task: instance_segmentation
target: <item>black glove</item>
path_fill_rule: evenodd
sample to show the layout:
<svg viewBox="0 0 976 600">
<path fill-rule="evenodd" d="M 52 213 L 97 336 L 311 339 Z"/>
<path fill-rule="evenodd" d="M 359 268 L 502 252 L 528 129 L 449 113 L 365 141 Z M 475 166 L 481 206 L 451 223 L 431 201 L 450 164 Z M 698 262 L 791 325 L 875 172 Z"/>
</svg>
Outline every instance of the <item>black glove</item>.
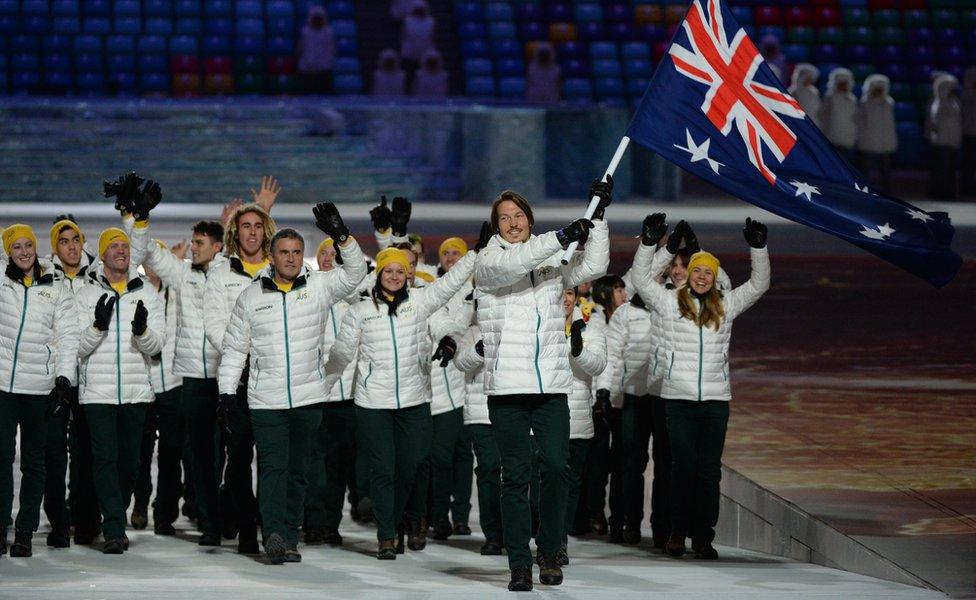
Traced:
<svg viewBox="0 0 976 600">
<path fill-rule="evenodd" d="M 435 362 L 440 360 L 440 367 L 445 368 L 455 355 L 457 350 L 456 342 L 449 336 L 444 336 L 440 341 L 432 358 Z"/>
<path fill-rule="evenodd" d="M 557 231 L 556 235 L 559 242 L 564 247 L 569 245 L 573 242 L 585 243 L 588 238 L 589 230 L 594 227 L 593 222 L 586 219 L 579 219 L 562 229 Z"/>
<path fill-rule="evenodd" d="M 217 413 L 217 422 L 220 427 L 229 434 L 232 433 L 231 422 L 231 418 L 236 410 L 236 405 L 237 399 L 235 394 L 219 394 Z"/>
<path fill-rule="evenodd" d="M 695 233 L 689 224 L 685 221 L 685 229 L 683 235 L 685 246 L 692 254 L 699 252 L 701 249 L 700 244 Z"/>
<path fill-rule="evenodd" d="M 313 209 L 313 214 L 315 218 L 317 227 L 323 232 L 331 237 L 338 244 L 345 243 L 349 236 L 349 230 L 345 225 L 334 203 L 318 203 Z"/>
<path fill-rule="evenodd" d="M 767 234 L 767 228 L 763 223 L 747 218 L 743 233 L 747 244 L 752 248 L 763 248 L 766 246 Z"/>
<path fill-rule="evenodd" d="M 142 300 L 139 300 L 136 307 L 134 317 L 131 323 L 132 327 L 132 331 L 135 336 L 140 337 L 145 333 L 147 328 L 148 312 Z"/>
<path fill-rule="evenodd" d="M 592 412 L 594 420 L 599 422 L 604 428 L 609 428 L 609 422 L 608 418 L 610 414 L 612 407 L 609 390 L 603 389 L 598 389 L 596 393 L 596 401 Z"/>
<path fill-rule="evenodd" d="M 65 221 L 66 220 L 71 222 L 77 224 L 77 221 L 72 213 L 68 213 L 66 214 L 62 214 L 55 217 L 52 223 L 55 224 L 61 221 Z"/>
<path fill-rule="evenodd" d="M 375 230 L 379 232 L 389 229 L 391 227 L 392 213 L 390 209 L 387 205 L 387 199 L 385 195 L 381 195 L 381 203 L 377 206 L 370 210 L 370 219 Z"/>
<path fill-rule="evenodd" d="M 401 237 L 405 236 L 407 232 L 407 228 L 410 218 L 412 205 L 408 199 L 403 197 L 394 197 L 392 203 L 392 211 L 391 222 L 392 234 L 397 237 Z"/>
<path fill-rule="evenodd" d="M 95 311 L 95 317 L 93 325 L 96 329 L 103 332 L 107 331 L 108 327 L 113 315 L 113 311 L 116 301 L 116 296 L 109 297 L 109 294 L 103 294 L 96 303 Z"/>
<path fill-rule="evenodd" d="M 131 171 L 119 177 L 114 182 L 106 181 L 103 182 L 104 194 L 106 198 L 115 197 L 115 209 L 121 212 L 131 213 L 137 197 L 141 195 L 141 190 L 140 188 L 145 180 L 135 173 Z"/>
<path fill-rule="evenodd" d="M 494 232 L 489 222 L 487 221 L 483 221 L 479 234 L 478 240 L 472 249 L 476 252 L 478 252 L 485 247 L 493 236 Z"/>
<path fill-rule="evenodd" d="M 162 198 L 161 188 L 158 183 L 153 180 L 147 180 L 141 190 L 135 194 L 131 207 L 131 213 L 134 219 L 138 221 L 143 221 L 148 219 L 151 210 L 157 206 Z"/>
<path fill-rule="evenodd" d="M 681 245 L 682 240 L 685 240 L 686 232 L 690 229 L 686 221 L 681 220 L 675 227 L 668 239 L 666 246 L 667 251 L 672 254 L 676 254 Z"/>
<path fill-rule="evenodd" d="M 583 342 L 582 333 L 586 326 L 585 322 L 581 319 L 578 319 L 570 325 L 570 341 L 571 355 L 574 357 L 578 357 L 581 353 L 583 349 Z"/>
<path fill-rule="evenodd" d="M 642 224 L 641 243 L 646 246 L 656 246 L 660 240 L 667 232 L 666 213 L 655 213 L 646 216 Z"/>
<path fill-rule="evenodd" d="M 606 207 L 610 205 L 612 201 L 613 177 L 607 173 L 606 177 L 607 179 L 606 183 L 600 180 L 594 180 L 589 189 L 589 195 L 588 200 L 596 196 L 600 198 L 599 205 L 593 215 L 593 220 L 603 220 Z"/>
<path fill-rule="evenodd" d="M 46 418 L 51 418 L 69 410 L 70 400 L 70 382 L 65 376 L 58 376 L 55 381 L 55 386 L 48 396 L 48 403 L 46 413 Z"/>
<path fill-rule="evenodd" d="M 483 340 L 478 340 L 478 341 L 475 345 L 475 350 L 478 355 L 482 357 L 484 357 L 484 345 Z"/>
</svg>

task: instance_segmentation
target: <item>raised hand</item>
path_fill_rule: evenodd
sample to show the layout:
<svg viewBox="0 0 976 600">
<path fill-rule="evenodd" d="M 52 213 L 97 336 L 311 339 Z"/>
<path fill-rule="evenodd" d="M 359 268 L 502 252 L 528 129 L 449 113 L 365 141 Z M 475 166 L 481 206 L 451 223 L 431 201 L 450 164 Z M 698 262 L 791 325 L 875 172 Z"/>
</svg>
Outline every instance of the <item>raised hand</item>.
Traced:
<svg viewBox="0 0 976 600">
<path fill-rule="evenodd" d="M 593 222 L 587 219 L 578 219 L 569 225 L 556 232 L 557 238 L 562 246 L 566 247 L 574 242 L 585 243 L 588 238 L 589 230 L 594 227 Z"/>
<path fill-rule="evenodd" d="M 135 336 L 140 337 L 145 334 L 147 328 L 148 316 L 148 312 L 142 300 L 139 300 L 137 304 L 133 319 L 131 323 L 132 327 L 132 331 Z"/>
<path fill-rule="evenodd" d="M 747 244 L 752 248 L 760 249 L 766 247 L 767 233 L 767 228 L 763 223 L 747 218 L 743 232 Z"/>
<path fill-rule="evenodd" d="M 477 253 L 486 246 L 495 233 L 488 221 L 483 221 L 479 234 L 479 237 L 472 250 Z"/>
<path fill-rule="evenodd" d="M 237 209 L 243 206 L 243 201 L 239 198 L 235 198 L 223 206 L 220 219 L 222 225 L 226 226 L 228 222 Z"/>
<path fill-rule="evenodd" d="M 382 194 L 380 204 L 370 210 L 370 217 L 372 225 L 377 232 L 381 232 L 390 229 L 392 220 L 392 212 L 387 205 L 387 198 Z"/>
<path fill-rule="evenodd" d="M 141 193 L 140 188 L 145 180 L 140 177 L 134 172 L 131 171 L 119 177 L 114 181 L 103 181 L 103 188 L 105 198 L 115 197 L 115 209 L 124 214 L 132 212 L 132 206 L 137 198 Z"/>
<path fill-rule="evenodd" d="M 686 221 L 680 220 L 667 240 L 666 247 L 669 253 L 676 254 L 680 246 L 690 228 Z"/>
<path fill-rule="evenodd" d="M 656 246 L 667 232 L 666 213 L 654 213 L 646 216 L 642 224 L 641 243 L 646 246 Z"/>
<path fill-rule="evenodd" d="M 685 227 L 683 235 L 685 246 L 692 254 L 699 252 L 701 249 L 700 244 L 695 233 L 688 222 L 685 222 Z"/>
<path fill-rule="evenodd" d="M 440 367 L 445 368 L 455 355 L 457 350 L 456 342 L 449 336 L 444 336 L 440 341 L 432 358 L 434 362 L 440 360 Z"/>
<path fill-rule="evenodd" d="M 142 221 L 148 219 L 151 210 L 157 206 L 162 198 L 162 193 L 159 184 L 153 180 L 147 180 L 141 190 L 135 195 L 131 205 L 131 215 L 138 221 Z"/>
<path fill-rule="evenodd" d="M 335 241 L 337 245 L 345 243 L 349 236 L 349 230 L 345 225 L 334 203 L 319 203 L 313 209 L 313 214 L 315 218 L 317 227 L 323 232 L 331 237 Z"/>
<path fill-rule="evenodd" d="M 186 253 L 188 247 L 185 239 L 170 247 L 170 250 L 174 256 L 180 260 L 184 260 Z"/>
<path fill-rule="evenodd" d="M 412 206 L 410 202 L 406 197 L 393 197 L 392 206 L 392 211 L 391 222 L 392 232 L 395 237 L 402 237 L 407 235 L 407 226 L 411 217 Z"/>
<path fill-rule="evenodd" d="M 578 357 L 581 353 L 583 349 L 583 344 L 582 333 L 586 326 L 585 321 L 578 319 L 571 324 L 570 331 L 570 341 L 571 355 L 574 357 Z"/>
<path fill-rule="evenodd" d="M 270 176 L 263 176 L 261 182 L 260 190 L 258 192 L 253 188 L 249 189 L 253 198 L 253 202 L 269 213 L 274 205 L 281 190 L 280 186 L 275 178 Z"/>
<path fill-rule="evenodd" d="M 94 313 L 94 317 L 93 327 L 102 332 L 106 332 L 111 321 L 116 300 L 115 296 L 110 297 L 107 293 L 102 295 L 96 303 Z"/>
<path fill-rule="evenodd" d="M 65 376 L 58 376 L 55 381 L 55 386 L 48 396 L 48 401 L 46 413 L 46 418 L 51 418 L 60 414 L 65 413 L 69 410 L 70 400 L 70 382 Z"/>
<path fill-rule="evenodd" d="M 593 220 L 603 220 L 606 207 L 610 205 L 612 201 L 613 177 L 607 173 L 606 177 L 607 181 L 594 180 L 589 189 L 589 193 L 588 200 L 598 196 L 600 199 L 598 207 L 593 215 Z"/>
</svg>

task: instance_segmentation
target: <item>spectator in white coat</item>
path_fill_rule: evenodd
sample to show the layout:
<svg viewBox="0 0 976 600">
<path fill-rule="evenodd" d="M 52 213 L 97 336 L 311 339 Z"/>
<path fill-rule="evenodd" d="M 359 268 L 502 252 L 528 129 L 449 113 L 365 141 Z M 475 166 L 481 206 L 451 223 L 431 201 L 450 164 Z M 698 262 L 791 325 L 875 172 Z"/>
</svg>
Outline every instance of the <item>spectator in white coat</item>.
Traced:
<svg viewBox="0 0 976 600">
<path fill-rule="evenodd" d="M 430 13 L 429 6 L 425 0 L 414 0 L 409 12 L 405 17 L 402 24 L 400 54 L 402 65 L 406 75 L 406 89 L 412 89 L 412 83 L 420 62 L 427 51 L 434 48 L 434 38 L 436 30 L 436 20 Z"/>
<path fill-rule="evenodd" d="M 860 105 L 856 113 L 857 133 L 857 146 L 861 154 L 862 172 L 870 178 L 872 170 L 878 172 L 877 182 L 883 191 L 890 191 L 890 165 L 892 155 L 896 152 L 898 144 L 894 111 L 894 99 L 889 95 L 890 81 L 885 75 L 873 74 L 865 79 Z"/>
<path fill-rule="evenodd" d="M 958 80 L 950 74 L 944 73 L 935 78 L 933 85 L 933 98 L 929 111 L 926 127 L 928 139 L 931 145 L 931 161 L 929 191 L 933 196 L 943 199 L 953 199 L 957 197 L 956 165 L 962 141 L 963 128 L 961 105 L 957 92 Z"/>
<path fill-rule="evenodd" d="M 307 20 L 302 29 L 298 45 L 298 62 L 297 66 L 300 90 L 306 94 L 330 94 L 333 89 L 333 72 L 335 65 L 336 50 L 334 32 L 329 24 L 326 12 L 322 6 L 311 6 L 308 11 Z"/>
<path fill-rule="evenodd" d="M 551 44 L 547 43 L 541 43 L 536 47 L 533 57 L 527 68 L 525 98 L 527 103 L 548 106 L 558 105 L 560 101 L 562 85 L 561 78 L 561 70 L 555 58 L 555 53 Z"/>
<path fill-rule="evenodd" d="M 788 91 L 799 103 L 806 114 L 818 128 L 823 129 L 820 118 L 821 102 L 820 92 L 816 84 L 820 74 L 819 69 L 809 63 L 800 63 L 795 66 L 792 75 L 792 81 Z"/>
<path fill-rule="evenodd" d="M 857 99 L 853 93 L 854 81 L 852 72 L 845 68 L 836 68 L 829 73 L 827 91 L 823 99 L 820 114 L 821 129 L 834 146 L 848 162 L 853 162 L 857 131 L 855 121 L 855 115 L 857 108 Z"/>
<path fill-rule="evenodd" d="M 439 98 L 446 98 L 448 94 L 448 75 L 443 66 L 443 61 L 439 52 L 433 48 L 428 48 L 422 57 L 421 63 L 410 88 L 411 95 L 415 97 L 432 99 Z"/>
<path fill-rule="evenodd" d="M 400 60 L 395 50 L 391 49 L 386 49 L 381 52 L 376 70 L 374 71 L 372 92 L 373 96 L 396 98 L 404 96 L 406 87 L 406 77 L 400 65 Z"/>
</svg>

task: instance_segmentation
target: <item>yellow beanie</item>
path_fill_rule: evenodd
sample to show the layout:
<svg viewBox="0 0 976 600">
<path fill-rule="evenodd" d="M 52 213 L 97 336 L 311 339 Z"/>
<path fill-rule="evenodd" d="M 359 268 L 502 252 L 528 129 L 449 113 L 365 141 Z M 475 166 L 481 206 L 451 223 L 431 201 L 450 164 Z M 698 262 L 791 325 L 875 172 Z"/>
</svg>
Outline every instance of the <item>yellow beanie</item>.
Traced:
<svg viewBox="0 0 976 600">
<path fill-rule="evenodd" d="M 60 232 L 66 227 L 74 230 L 78 235 L 81 242 L 84 243 L 85 239 L 80 227 L 74 222 L 66 219 L 57 222 L 53 225 L 50 231 L 50 238 L 52 251 L 56 253 L 57 251 L 57 242 Z"/>
<path fill-rule="evenodd" d="M 467 253 L 468 249 L 467 243 L 462 239 L 458 237 L 452 237 L 444 240 L 439 247 L 438 256 L 442 255 L 447 249 L 455 249 L 463 256 Z"/>
<path fill-rule="evenodd" d="M 325 237 L 319 245 L 316 252 L 316 256 L 318 256 L 326 246 L 334 246 L 334 240 L 330 237 Z"/>
<path fill-rule="evenodd" d="M 4 252 L 9 256 L 12 244 L 17 240 L 23 238 L 29 238 L 33 243 L 36 250 L 37 243 L 36 237 L 31 227 L 24 224 L 13 224 L 3 230 L 2 237 L 2 243 Z"/>
<path fill-rule="evenodd" d="M 99 257 L 103 256 L 108 246 L 117 241 L 124 241 L 128 244 L 130 241 L 128 235 L 120 228 L 111 227 L 104 230 L 99 237 L 98 250 Z"/>
<path fill-rule="evenodd" d="M 704 251 L 699 251 L 690 257 L 687 267 L 687 272 L 690 274 L 695 267 L 705 267 L 710 269 L 715 277 L 718 275 L 720 265 L 720 261 L 713 255 Z"/>
<path fill-rule="evenodd" d="M 391 264 L 396 263 L 401 265 L 405 271 L 409 271 L 411 261 L 409 255 L 404 251 L 397 248 L 390 247 L 383 250 L 376 255 L 376 270 L 377 274 L 381 273 L 385 267 Z"/>
</svg>

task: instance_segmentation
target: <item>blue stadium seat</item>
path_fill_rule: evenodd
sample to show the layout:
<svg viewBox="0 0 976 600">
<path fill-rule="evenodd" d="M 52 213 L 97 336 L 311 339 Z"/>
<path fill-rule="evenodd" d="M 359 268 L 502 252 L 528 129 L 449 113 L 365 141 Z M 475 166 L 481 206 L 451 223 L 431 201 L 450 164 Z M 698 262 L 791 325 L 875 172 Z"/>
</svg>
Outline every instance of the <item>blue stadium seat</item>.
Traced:
<svg viewBox="0 0 976 600">
<path fill-rule="evenodd" d="M 355 37 L 342 37 L 336 39 L 336 45 L 337 55 L 342 56 L 356 56 L 359 48 Z"/>
<path fill-rule="evenodd" d="M 897 122 L 906 121 L 912 121 L 918 118 L 916 105 L 909 102 L 896 102 L 894 110 L 895 118 Z"/>
<path fill-rule="evenodd" d="M 603 20 L 603 12 L 600 4 L 594 3 L 582 3 L 576 5 L 574 13 L 575 20 L 579 22 L 599 22 Z"/>
<path fill-rule="evenodd" d="M 166 38 L 154 35 L 145 35 L 138 38 L 138 52 L 141 54 L 165 54 L 167 50 Z"/>
<path fill-rule="evenodd" d="M 258 0 L 238 0 L 235 9 L 235 14 L 239 19 L 244 18 L 254 18 L 259 19 L 263 18 L 262 3 Z"/>
<path fill-rule="evenodd" d="M 208 18 L 205 21 L 204 29 L 206 34 L 220 36 L 229 37 L 234 34 L 234 22 L 228 18 Z"/>
<path fill-rule="evenodd" d="M 522 43 L 514 39 L 505 38 L 492 40 L 492 53 L 495 58 L 521 58 L 525 51 Z"/>
<path fill-rule="evenodd" d="M 513 11 L 511 7 L 508 3 L 498 2 L 489 2 L 485 8 L 485 19 L 488 21 L 507 21 L 509 22 L 513 20 Z"/>
<path fill-rule="evenodd" d="M 146 34 L 167 36 L 172 34 L 172 21 L 168 18 L 150 18 L 145 21 L 144 31 Z"/>
<path fill-rule="evenodd" d="M 804 62 L 809 62 L 811 54 L 810 51 L 810 46 L 805 44 L 785 44 L 780 48 L 789 61 L 793 63 Z"/>
<path fill-rule="evenodd" d="M 40 52 L 41 48 L 40 38 L 34 35 L 19 34 L 11 38 L 10 43 L 10 52 L 13 54 L 27 54 Z"/>
<path fill-rule="evenodd" d="M 599 100 L 606 100 L 619 99 L 624 97 L 624 84 L 620 78 L 598 78 L 595 85 L 596 95 Z"/>
<path fill-rule="evenodd" d="M 177 17 L 201 17 L 202 8 L 199 0 L 176 0 L 174 7 L 174 12 Z"/>
<path fill-rule="evenodd" d="M 548 27 L 538 22 L 533 21 L 531 22 L 523 22 L 518 25 L 518 36 L 523 40 L 533 41 L 536 40 L 546 40 L 548 37 Z"/>
<path fill-rule="evenodd" d="M 232 38 L 228 36 L 220 36 L 210 35 L 203 38 L 202 43 L 202 51 L 205 56 L 222 56 L 232 54 L 233 50 Z"/>
<path fill-rule="evenodd" d="M 172 4 L 170 0 L 143 0 L 143 7 L 146 17 L 161 17 L 170 18 L 172 15 Z"/>
<path fill-rule="evenodd" d="M 355 10 L 353 2 L 349 0 L 334 0 L 327 3 L 327 13 L 331 19 L 355 19 Z M 361 82 L 359 88 L 362 89 Z"/>
<path fill-rule="evenodd" d="M 114 16 L 139 16 L 141 12 L 140 3 L 138 0 L 116 0 L 112 11 Z"/>
<path fill-rule="evenodd" d="M 49 7 L 47 0 L 23 0 L 21 7 L 21 14 L 26 15 L 34 15 L 47 16 Z"/>
<path fill-rule="evenodd" d="M 109 55 L 107 59 L 107 67 L 109 72 L 114 73 L 131 73 L 135 72 L 136 66 L 136 59 L 134 55 L 130 54 L 117 54 L 113 55 Z"/>
<path fill-rule="evenodd" d="M 181 17 L 176 20 L 175 32 L 179 35 L 199 37 L 203 34 L 203 21 L 198 17 Z"/>
<path fill-rule="evenodd" d="M 109 0 L 83 0 L 82 4 L 83 12 L 86 17 L 93 16 L 109 16 L 111 13 L 111 6 Z"/>
<path fill-rule="evenodd" d="M 620 64 L 616 59 L 600 59 L 593 61 L 592 73 L 596 77 L 619 77 L 622 71 Z"/>
<path fill-rule="evenodd" d="M 49 34 L 42 39 L 42 48 L 44 52 L 48 54 L 63 53 L 67 53 L 71 51 L 73 40 L 71 36 L 56 34 Z"/>
<path fill-rule="evenodd" d="M 346 20 L 338 20 L 331 23 L 334 35 L 337 37 L 354 37 L 356 34 L 356 25 L 354 21 Z"/>
<path fill-rule="evenodd" d="M 515 38 L 517 37 L 515 24 L 511 22 L 499 21 L 488 23 L 488 33 L 490 38 Z"/>
<path fill-rule="evenodd" d="M 278 36 L 294 36 L 297 30 L 295 23 L 291 17 L 280 17 L 276 18 L 271 18 L 267 19 L 267 31 L 269 35 Z"/>
<path fill-rule="evenodd" d="M 492 76 L 492 60 L 477 58 L 475 59 L 469 59 L 464 61 L 464 72 L 466 77 L 488 76 Z"/>
<path fill-rule="evenodd" d="M 76 16 L 59 16 L 54 18 L 52 29 L 52 33 L 68 35 L 75 34 L 81 32 L 81 26 L 80 19 Z"/>
<path fill-rule="evenodd" d="M 360 74 L 360 63 L 358 58 L 350 57 L 340 57 L 336 59 L 335 66 L 335 72 L 338 74 Z"/>
<path fill-rule="evenodd" d="M 79 35 L 74 40 L 74 52 L 78 54 L 93 53 L 100 53 L 102 50 L 102 42 L 100 37 L 92 35 Z"/>
<path fill-rule="evenodd" d="M 598 22 L 587 22 L 583 23 L 580 23 L 577 28 L 578 34 L 578 39 L 591 41 L 596 40 L 601 40 L 605 38 L 605 30 L 602 23 Z"/>
<path fill-rule="evenodd" d="M 253 55 L 264 54 L 264 44 L 262 36 L 237 36 L 235 42 L 235 49 L 238 54 Z"/>
<path fill-rule="evenodd" d="M 489 97 L 495 95 L 495 82 L 493 78 L 489 76 L 480 76 L 469 78 L 466 83 L 466 93 L 468 96 L 481 97 Z"/>
<path fill-rule="evenodd" d="M 461 40 L 461 54 L 463 58 L 480 58 L 490 56 L 488 43 L 484 40 L 479 38 L 466 38 Z"/>
<path fill-rule="evenodd" d="M 736 21 L 741 25 L 749 25 L 753 23 L 752 9 L 747 6 L 737 6 L 731 7 L 731 11 Z"/>
<path fill-rule="evenodd" d="M 115 17 L 113 25 L 113 31 L 118 34 L 138 34 L 141 30 L 141 20 L 139 17 L 129 16 L 125 16 L 121 17 Z"/>
<path fill-rule="evenodd" d="M 575 60 L 567 60 L 562 63 L 562 73 L 564 77 L 575 78 L 579 78 L 588 77 L 590 73 L 589 65 L 583 61 Z"/>
<path fill-rule="evenodd" d="M 51 28 L 51 22 L 47 16 L 33 15 L 31 16 L 23 16 L 21 19 L 21 32 L 37 35 L 41 35 L 50 32 Z"/>
<path fill-rule="evenodd" d="M 76 80 L 76 86 L 80 93 L 90 95 L 100 95 L 104 93 L 105 83 L 103 73 L 99 72 L 86 72 L 78 74 Z"/>
<path fill-rule="evenodd" d="M 582 43 L 570 41 L 559 45 L 556 51 L 557 56 L 563 59 L 584 60 L 589 58 L 586 45 Z"/>
<path fill-rule="evenodd" d="M 498 61 L 497 60 L 496 67 L 497 74 L 501 77 L 521 76 L 525 74 L 525 64 L 521 58 L 506 58 Z"/>
<path fill-rule="evenodd" d="M 545 20 L 545 12 L 541 4 L 526 2 L 521 2 L 516 4 L 515 9 L 515 20 L 521 22 L 534 21 L 536 22 Z"/>
<path fill-rule="evenodd" d="M 270 55 L 282 56 L 283 55 L 291 55 L 295 53 L 295 40 L 291 37 L 282 37 L 273 37 L 267 40 L 267 53 Z"/>
<path fill-rule="evenodd" d="M 190 36 L 174 36 L 169 41 L 169 50 L 170 54 L 175 54 L 196 55 L 198 51 L 197 38 Z"/>
<path fill-rule="evenodd" d="M 41 80 L 40 75 L 37 71 L 12 71 L 10 77 L 10 83 L 11 87 L 14 92 L 25 92 L 34 89 L 39 85 Z"/>
<path fill-rule="evenodd" d="M 48 54 L 43 57 L 43 69 L 46 71 L 71 71 L 72 67 L 71 57 L 66 54 Z"/>
<path fill-rule="evenodd" d="M 628 59 L 624 61 L 624 72 L 628 79 L 637 78 L 649 78 L 653 72 L 653 68 L 650 61 L 647 59 Z"/>
<path fill-rule="evenodd" d="M 78 15 L 80 10 L 78 0 L 54 0 L 52 3 L 52 14 L 55 16 L 65 16 Z"/>
<path fill-rule="evenodd" d="M 104 58 L 102 54 L 77 54 L 73 57 L 76 72 L 102 72 L 104 65 Z"/>
<path fill-rule="evenodd" d="M 105 42 L 105 51 L 109 54 L 131 54 L 135 52 L 135 41 L 132 36 L 122 35 L 110 35 Z"/>
<path fill-rule="evenodd" d="M 573 101 L 588 100 L 592 99 L 593 89 L 592 85 L 589 79 L 581 78 L 567 78 L 563 84 L 563 95 L 566 100 Z"/>
<path fill-rule="evenodd" d="M 526 82 L 524 78 L 520 77 L 503 77 L 499 79 L 498 89 L 499 95 L 504 98 L 513 99 L 521 99 L 525 97 Z"/>
<path fill-rule="evenodd" d="M 233 13 L 233 4 L 231 0 L 205 0 L 204 7 L 204 12 L 207 17 L 230 17 Z"/>
<path fill-rule="evenodd" d="M 158 93 L 169 91 L 169 77 L 167 72 L 151 72 L 142 74 L 139 78 L 139 89 L 144 92 L 153 92 Z"/>
<path fill-rule="evenodd" d="M 627 42 L 621 45 L 621 57 L 625 59 L 650 59 L 650 49 L 647 43 L 643 42 Z"/>
<path fill-rule="evenodd" d="M 83 19 L 83 24 L 82 28 L 85 34 L 102 35 L 107 35 L 111 33 L 112 29 L 111 20 L 107 17 L 88 17 Z"/>
<path fill-rule="evenodd" d="M 461 24 L 459 27 L 459 34 L 461 39 L 472 38 L 483 38 L 487 37 L 487 30 L 483 22 L 469 21 Z"/>
<path fill-rule="evenodd" d="M 595 60 L 602 59 L 617 59 L 617 45 L 613 42 L 594 42 L 590 44 L 590 57 Z"/>
<path fill-rule="evenodd" d="M 168 73 L 169 67 L 167 56 L 162 54 L 147 54 L 145 55 L 140 55 L 138 61 L 139 72 L 144 73 Z"/>
<path fill-rule="evenodd" d="M 45 70 L 44 77 L 44 83 L 49 89 L 58 90 L 68 90 L 72 88 L 73 82 L 70 67 L 65 70 Z"/>
<path fill-rule="evenodd" d="M 628 97 L 635 99 L 639 99 L 642 97 L 649 85 L 651 79 L 636 78 L 628 79 L 626 88 Z"/>
<path fill-rule="evenodd" d="M 362 93 L 363 89 L 363 84 L 361 76 L 357 74 L 342 74 L 335 77 L 334 86 L 336 93 L 342 95 L 357 95 Z"/>
<path fill-rule="evenodd" d="M 294 15 L 292 4 L 286 0 L 273 0 L 266 5 L 267 15 L 270 18 L 281 18 L 283 17 L 292 18 Z"/>
<path fill-rule="evenodd" d="M 564 2 L 559 2 L 557 3 L 549 4 L 547 9 L 548 15 L 548 20 L 551 22 L 571 22 L 573 19 L 573 11 L 570 5 Z"/>
<path fill-rule="evenodd" d="M 260 19 L 250 18 L 246 18 L 244 19 L 239 19 L 236 23 L 236 32 L 238 36 L 264 36 L 264 27 L 263 23 Z"/>
<path fill-rule="evenodd" d="M 0 15 L 17 15 L 19 11 L 19 5 L 17 0 L 0 0 Z"/>
<path fill-rule="evenodd" d="M 119 96 L 128 96 L 134 94 L 137 90 L 137 78 L 134 72 L 115 72 L 111 73 L 107 81 L 107 86 Z"/>
<path fill-rule="evenodd" d="M 455 5 L 455 14 L 458 22 L 475 21 L 479 21 L 484 19 L 484 12 L 483 5 L 479 2 L 461 2 Z"/>
</svg>

